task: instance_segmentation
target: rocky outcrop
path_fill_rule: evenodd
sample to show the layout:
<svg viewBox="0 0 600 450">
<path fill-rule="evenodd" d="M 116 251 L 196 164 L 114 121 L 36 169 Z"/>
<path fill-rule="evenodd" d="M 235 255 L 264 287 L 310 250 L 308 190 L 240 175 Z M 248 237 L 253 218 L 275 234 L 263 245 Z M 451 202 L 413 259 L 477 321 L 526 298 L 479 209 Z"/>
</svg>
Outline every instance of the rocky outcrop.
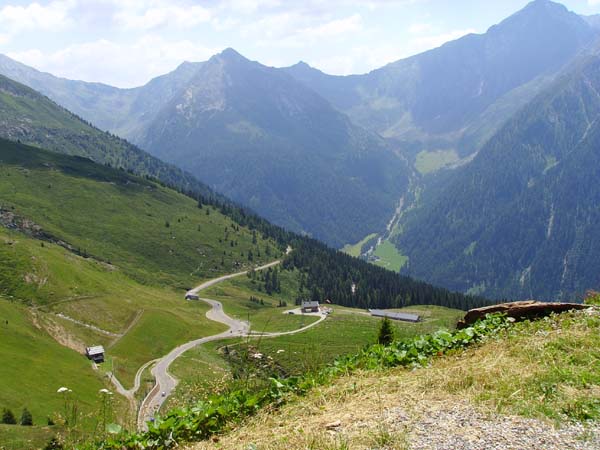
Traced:
<svg viewBox="0 0 600 450">
<path fill-rule="evenodd" d="M 553 313 L 560 313 L 572 310 L 579 310 L 589 308 L 590 305 L 579 304 L 575 303 L 550 303 L 535 301 L 520 301 L 489 306 L 470 310 L 458 324 L 458 328 L 463 328 L 473 324 L 478 320 L 483 318 L 488 314 L 500 312 L 517 320 L 523 320 L 537 318 L 547 316 Z"/>
</svg>

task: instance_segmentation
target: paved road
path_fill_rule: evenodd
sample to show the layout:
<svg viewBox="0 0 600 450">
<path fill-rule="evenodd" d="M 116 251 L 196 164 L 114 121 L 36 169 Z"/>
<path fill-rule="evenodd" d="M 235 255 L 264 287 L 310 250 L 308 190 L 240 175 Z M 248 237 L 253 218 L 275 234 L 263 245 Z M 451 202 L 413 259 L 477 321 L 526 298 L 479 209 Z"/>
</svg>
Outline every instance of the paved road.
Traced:
<svg viewBox="0 0 600 450">
<path fill-rule="evenodd" d="M 160 408 L 177 384 L 177 380 L 167 372 L 171 363 L 189 349 L 208 342 L 228 338 L 247 336 L 249 332 L 249 323 L 231 318 L 225 313 L 220 302 L 209 299 L 200 299 L 213 307 L 206 314 L 207 318 L 228 325 L 229 329 L 225 332 L 191 341 L 181 345 L 173 350 L 165 356 L 157 360 L 158 361 L 151 371 L 156 380 L 156 384 L 143 401 L 138 412 L 138 426 L 141 430 L 146 428 L 146 422 L 151 419 Z M 201 291 L 226 280 L 247 274 L 247 270 L 239 273 L 227 275 L 205 282 L 188 292 L 188 294 L 197 294 Z M 263 270 L 278 265 L 281 261 L 276 261 L 257 268 L 254 270 Z M 290 333 L 271 333 L 267 336 L 275 336 Z M 295 332 L 303 331 L 306 327 Z"/>
<path fill-rule="evenodd" d="M 111 382 L 119 394 L 122 395 L 131 400 L 133 400 L 135 394 L 138 390 L 140 386 L 141 382 L 141 375 L 144 370 L 150 365 L 156 362 L 158 360 L 157 359 L 149 361 L 139 368 L 135 376 L 134 386 L 129 389 L 125 389 L 118 379 L 110 372 L 107 374 Z"/>
</svg>

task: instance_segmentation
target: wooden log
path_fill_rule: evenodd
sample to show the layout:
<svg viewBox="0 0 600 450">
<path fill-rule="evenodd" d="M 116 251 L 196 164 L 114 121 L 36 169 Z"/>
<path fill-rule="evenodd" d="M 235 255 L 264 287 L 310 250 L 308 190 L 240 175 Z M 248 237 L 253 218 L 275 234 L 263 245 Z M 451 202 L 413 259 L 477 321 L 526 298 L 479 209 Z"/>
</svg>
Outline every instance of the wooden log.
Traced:
<svg viewBox="0 0 600 450">
<path fill-rule="evenodd" d="M 553 313 L 560 313 L 572 310 L 579 310 L 589 308 L 590 305 L 579 304 L 575 303 L 549 303 L 530 300 L 531 301 L 522 301 L 506 303 L 473 309 L 467 312 L 464 318 L 458 324 L 458 328 L 463 328 L 472 325 L 478 320 L 484 318 L 488 314 L 500 312 L 517 320 L 523 320 L 537 318 L 547 316 Z"/>
</svg>

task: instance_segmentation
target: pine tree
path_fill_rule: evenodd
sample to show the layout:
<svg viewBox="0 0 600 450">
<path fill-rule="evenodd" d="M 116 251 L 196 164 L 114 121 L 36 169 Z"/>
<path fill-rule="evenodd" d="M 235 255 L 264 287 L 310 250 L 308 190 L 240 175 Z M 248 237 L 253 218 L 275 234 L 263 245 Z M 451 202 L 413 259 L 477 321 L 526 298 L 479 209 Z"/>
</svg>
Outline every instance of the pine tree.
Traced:
<svg viewBox="0 0 600 450">
<path fill-rule="evenodd" d="M 28 408 L 24 408 L 22 412 L 20 423 L 20 425 L 25 426 L 31 426 L 33 425 L 33 421 L 32 414 L 26 409 Z"/>
<path fill-rule="evenodd" d="M 382 345 L 387 346 L 393 342 L 394 338 L 394 330 L 391 321 L 388 317 L 384 317 L 380 324 L 378 336 L 378 343 Z"/>
<path fill-rule="evenodd" d="M 11 425 L 17 424 L 16 418 L 13 413 L 10 409 L 4 408 L 2 414 L 2 419 L 1 423 L 6 424 L 13 424 Z"/>
</svg>

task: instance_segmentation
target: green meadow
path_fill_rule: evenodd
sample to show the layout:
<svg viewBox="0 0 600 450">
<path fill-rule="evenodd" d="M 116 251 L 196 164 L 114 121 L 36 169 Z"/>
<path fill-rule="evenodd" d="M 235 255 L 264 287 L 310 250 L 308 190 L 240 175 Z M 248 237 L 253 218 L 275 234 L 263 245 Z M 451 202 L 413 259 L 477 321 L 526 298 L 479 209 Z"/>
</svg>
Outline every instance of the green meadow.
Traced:
<svg viewBox="0 0 600 450">
<path fill-rule="evenodd" d="M 0 173 L 0 207 L 36 223 L 53 236 L 66 242 L 79 252 L 118 267 L 129 276 L 146 284 L 160 285 L 167 284 L 185 288 L 202 279 L 207 279 L 274 259 L 281 254 L 275 247 L 247 229 L 234 225 L 230 219 L 207 205 L 200 209 L 194 200 L 152 182 L 95 164 L 82 158 L 73 158 L 2 141 L 0 148 L 0 158 L 3 162 Z"/>
<path fill-rule="evenodd" d="M 408 257 L 402 255 L 394 245 L 394 244 L 386 240 L 375 248 L 374 254 L 378 259 L 374 263 L 379 266 L 398 273 L 403 266 L 408 262 Z"/>
<path fill-rule="evenodd" d="M 88 429 L 92 429 L 101 406 L 100 389 L 110 387 L 100 373 L 92 370 L 91 363 L 83 356 L 58 343 L 45 330 L 40 328 L 38 317 L 22 304 L 0 297 L 0 353 L 2 360 L 0 367 L 0 378 L 2 385 L 0 392 L 0 408 L 9 408 L 19 420 L 22 409 L 26 408 L 32 413 L 34 427 L 0 426 L 0 442 L 10 448 L 29 448 L 21 445 L 28 442 L 37 443 L 55 433 L 56 427 L 47 427 L 49 417 L 60 424 L 60 416 L 64 417 L 64 396 L 56 391 L 61 387 L 67 387 L 73 391 L 69 395 L 76 403 L 80 414 L 79 421 Z M 123 411 L 123 402 L 115 395 L 116 411 Z"/>
<path fill-rule="evenodd" d="M 207 304 L 183 300 L 185 290 L 205 280 L 274 260 L 282 254 L 275 244 L 234 223 L 218 211 L 153 182 L 79 158 L 73 158 L 2 141 L 0 145 L 0 220 L 5 226 L 0 229 L 0 378 L 0 408 L 9 407 L 19 416 L 24 406 L 32 412 L 36 427 L 29 429 L 2 427 L 2 444 L 50 436 L 56 430 L 36 428 L 47 424 L 47 418 L 65 406 L 56 391 L 61 385 L 71 388 L 82 413 L 92 418 L 81 423 L 89 430 L 94 426 L 93 415 L 99 404 L 99 389 L 109 387 L 105 373 L 112 370 L 126 388 L 131 387 L 136 372 L 143 364 L 165 354 L 181 343 L 223 331 L 225 327 L 206 318 Z M 96 372 L 83 354 L 86 345 L 105 345 L 107 361 Z M 129 421 L 125 401 L 115 395 L 123 421 Z"/>
</svg>

